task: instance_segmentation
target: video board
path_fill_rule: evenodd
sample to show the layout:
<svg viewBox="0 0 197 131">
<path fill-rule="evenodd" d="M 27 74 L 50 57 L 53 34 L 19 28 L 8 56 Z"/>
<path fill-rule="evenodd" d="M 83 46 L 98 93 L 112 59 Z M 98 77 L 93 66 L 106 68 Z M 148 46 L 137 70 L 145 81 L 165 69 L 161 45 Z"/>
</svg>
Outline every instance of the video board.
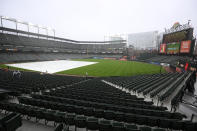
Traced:
<svg viewBox="0 0 197 131">
<path fill-rule="evenodd" d="M 181 44 L 180 49 L 180 53 L 189 53 L 191 48 L 191 40 L 187 40 L 189 41 L 182 41 Z"/>
<path fill-rule="evenodd" d="M 166 44 L 161 44 L 160 47 L 160 53 L 166 53 Z"/>
<path fill-rule="evenodd" d="M 164 34 L 163 37 L 163 43 L 168 43 L 182 41 L 191 40 L 192 38 L 193 33 L 193 29 L 192 28 L 188 28 L 190 29 L 180 31 L 167 34 Z"/>
<path fill-rule="evenodd" d="M 178 54 L 179 52 L 180 47 L 180 43 L 178 42 L 174 42 L 172 43 L 168 43 L 167 46 L 167 54 Z"/>
</svg>

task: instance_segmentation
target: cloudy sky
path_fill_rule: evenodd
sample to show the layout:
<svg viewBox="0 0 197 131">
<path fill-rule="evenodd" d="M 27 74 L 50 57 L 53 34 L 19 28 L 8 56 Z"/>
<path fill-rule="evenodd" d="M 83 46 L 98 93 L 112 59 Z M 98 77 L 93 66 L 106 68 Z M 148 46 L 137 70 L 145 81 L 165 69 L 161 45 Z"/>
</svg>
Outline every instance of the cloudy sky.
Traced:
<svg viewBox="0 0 197 131">
<path fill-rule="evenodd" d="M 131 33 L 145 32 L 155 30 L 164 31 L 164 27 L 169 28 L 177 21 L 182 24 L 190 20 L 193 26 L 195 31 L 195 36 L 197 31 L 197 14 L 196 16 L 197 8 L 197 0 L 0 0 L 0 15 L 15 18 L 19 20 L 25 21 L 40 25 L 51 27 L 55 29 L 57 36 L 77 40 L 104 40 L 104 37 L 111 35 L 115 35 Z M 4 25 L 13 26 L 14 28 L 14 24 L 4 21 Z M 19 25 L 19 28 L 23 29 L 27 28 L 22 25 Z M 35 31 L 33 28 L 30 30 Z M 41 32 L 44 33 L 44 30 Z"/>
</svg>

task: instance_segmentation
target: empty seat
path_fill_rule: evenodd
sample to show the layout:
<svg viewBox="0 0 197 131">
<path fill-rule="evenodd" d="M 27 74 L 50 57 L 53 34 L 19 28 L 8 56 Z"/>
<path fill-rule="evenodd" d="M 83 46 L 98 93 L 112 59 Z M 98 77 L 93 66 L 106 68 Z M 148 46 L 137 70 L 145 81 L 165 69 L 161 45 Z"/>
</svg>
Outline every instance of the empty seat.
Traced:
<svg viewBox="0 0 197 131">
<path fill-rule="evenodd" d="M 155 129 L 152 130 L 154 131 L 167 131 L 164 129 L 155 128 Z"/>
<path fill-rule="evenodd" d="M 74 125 L 75 124 L 75 120 L 74 120 L 76 115 L 74 114 L 76 113 L 68 113 L 65 118 L 65 120 L 66 124 L 70 125 Z"/>
<path fill-rule="evenodd" d="M 89 117 L 88 119 L 87 117 L 87 129 L 90 130 L 98 130 L 99 128 L 98 119 L 93 117 Z"/>
<path fill-rule="evenodd" d="M 76 116 L 75 121 L 75 131 L 77 127 L 80 128 L 85 128 L 86 126 L 86 117 L 84 116 Z"/>
<path fill-rule="evenodd" d="M 119 122 L 114 122 L 113 121 L 112 126 L 113 131 L 124 131 L 124 124 Z"/>
<path fill-rule="evenodd" d="M 125 124 L 125 131 L 129 131 L 136 130 L 138 129 L 136 125 L 134 124 Z"/>
<path fill-rule="evenodd" d="M 99 123 L 99 131 L 110 131 L 112 127 L 111 124 L 112 123 L 108 120 L 100 120 Z"/>
<path fill-rule="evenodd" d="M 151 131 L 151 127 L 144 126 L 139 128 L 141 129 L 139 130 L 144 131 Z"/>
<path fill-rule="evenodd" d="M 63 129 L 63 124 L 59 124 L 55 129 L 54 131 L 62 131 Z"/>
</svg>

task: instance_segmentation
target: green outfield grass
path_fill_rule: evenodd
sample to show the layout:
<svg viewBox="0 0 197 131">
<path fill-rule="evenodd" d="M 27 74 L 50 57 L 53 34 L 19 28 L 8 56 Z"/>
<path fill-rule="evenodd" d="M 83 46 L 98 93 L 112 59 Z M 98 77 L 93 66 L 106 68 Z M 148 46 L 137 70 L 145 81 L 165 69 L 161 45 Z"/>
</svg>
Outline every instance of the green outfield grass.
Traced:
<svg viewBox="0 0 197 131">
<path fill-rule="evenodd" d="M 88 72 L 88 75 L 91 76 L 130 76 L 142 74 L 149 74 L 160 73 L 160 66 L 140 62 L 130 61 L 109 60 L 93 59 L 76 59 L 76 61 L 83 61 L 98 62 L 98 63 L 90 65 L 77 68 L 64 71 L 58 72 L 55 74 L 59 74 L 78 75 L 85 75 L 86 72 Z M 166 71 L 162 68 L 161 72 L 163 73 Z"/>
<path fill-rule="evenodd" d="M 20 68 L 9 66 L 9 69 L 12 70 L 26 71 L 29 71 L 38 72 L 36 71 L 26 69 Z M 4 69 L 8 68 L 8 66 L 4 64 L 0 64 L 0 68 Z"/>
</svg>

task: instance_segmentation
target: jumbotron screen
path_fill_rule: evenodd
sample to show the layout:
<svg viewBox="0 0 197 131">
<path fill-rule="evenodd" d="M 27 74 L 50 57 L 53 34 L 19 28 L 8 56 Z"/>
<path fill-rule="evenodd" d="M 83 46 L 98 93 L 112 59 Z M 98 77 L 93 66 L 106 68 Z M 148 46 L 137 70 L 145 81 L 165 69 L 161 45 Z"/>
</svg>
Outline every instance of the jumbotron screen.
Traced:
<svg viewBox="0 0 197 131">
<path fill-rule="evenodd" d="M 177 32 L 166 34 L 163 35 L 163 43 L 167 43 L 176 42 L 190 40 L 192 39 L 193 30 L 194 29 L 190 28 L 186 30 L 184 30 Z"/>
<path fill-rule="evenodd" d="M 175 54 L 179 53 L 180 45 L 180 43 L 178 42 L 174 42 L 172 43 L 168 43 L 167 46 L 167 54 Z"/>
</svg>

